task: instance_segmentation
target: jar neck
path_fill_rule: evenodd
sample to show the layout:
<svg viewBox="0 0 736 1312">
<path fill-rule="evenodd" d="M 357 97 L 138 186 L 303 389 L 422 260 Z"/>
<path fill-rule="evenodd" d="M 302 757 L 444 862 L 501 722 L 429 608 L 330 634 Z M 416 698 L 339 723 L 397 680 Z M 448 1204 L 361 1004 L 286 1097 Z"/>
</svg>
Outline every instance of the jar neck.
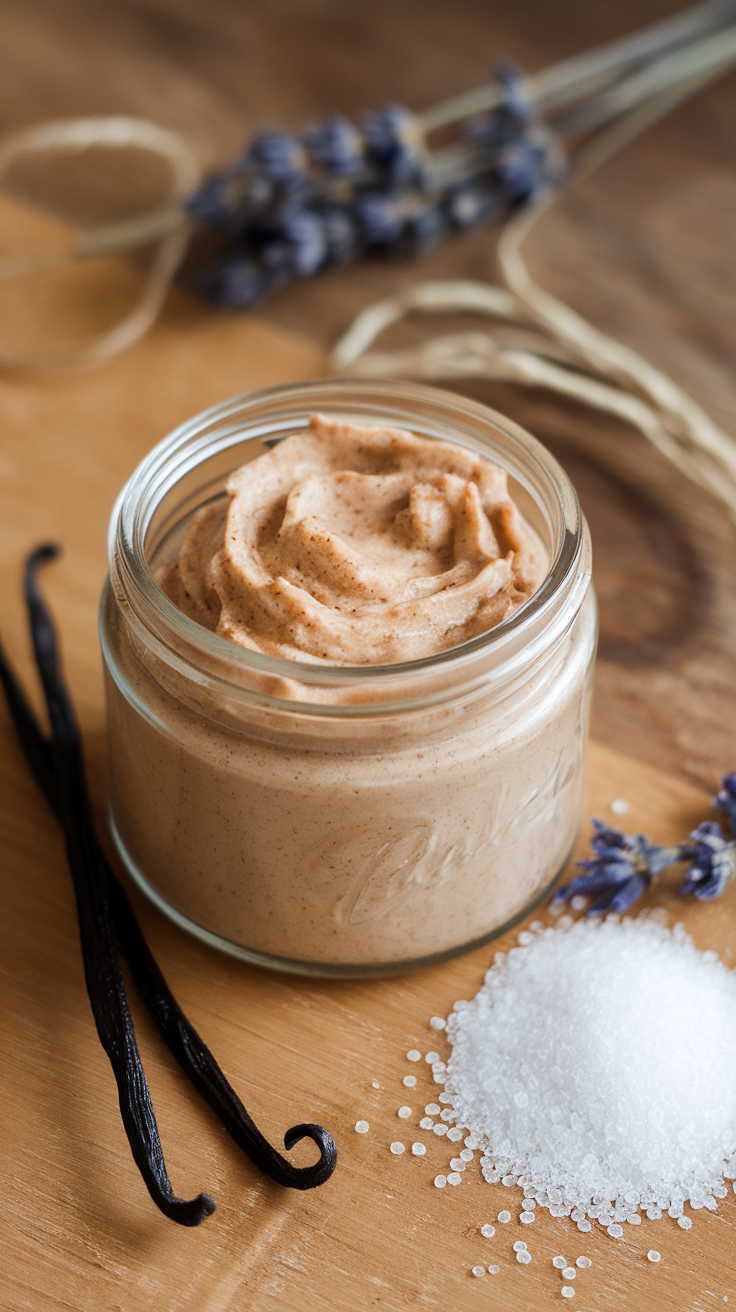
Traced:
<svg viewBox="0 0 736 1312">
<path fill-rule="evenodd" d="M 590 543 L 573 488 L 552 457 L 529 435 L 488 408 L 436 389 L 404 384 L 355 384 L 349 379 L 272 390 L 226 403 L 183 426 L 156 448 L 136 472 L 118 502 L 111 526 L 110 582 L 140 650 L 203 694 L 258 705 L 266 710 L 322 717 L 367 717 L 421 711 L 493 688 L 499 696 L 532 668 L 553 659 L 582 605 L 590 578 Z M 503 464 L 538 512 L 549 539 L 551 570 L 540 588 L 510 619 L 459 647 L 420 660 L 388 666 L 327 666 L 266 656 L 241 648 L 195 623 L 166 598 L 153 577 L 149 560 L 174 524 L 217 493 L 227 475 L 257 448 L 269 449 L 278 438 L 303 427 L 315 411 L 386 423 L 466 445 Z"/>
</svg>

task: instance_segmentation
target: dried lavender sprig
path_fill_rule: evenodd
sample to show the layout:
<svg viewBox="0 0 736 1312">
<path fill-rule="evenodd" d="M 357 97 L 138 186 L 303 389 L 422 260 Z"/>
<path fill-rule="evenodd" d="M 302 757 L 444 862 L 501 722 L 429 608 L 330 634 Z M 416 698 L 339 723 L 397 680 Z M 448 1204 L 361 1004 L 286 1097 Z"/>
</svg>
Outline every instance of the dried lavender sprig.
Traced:
<svg viewBox="0 0 736 1312">
<path fill-rule="evenodd" d="M 223 256 L 194 276 L 194 288 L 219 305 L 233 308 L 255 304 L 292 279 L 309 276 L 322 268 L 342 264 L 371 249 L 407 255 L 426 250 L 447 233 L 496 217 L 560 177 L 561 154 L 550 133 L 534 120 L 530 104 L 521 93 L 521 73 L 506 64 L 498 70 L 506 99 L 497 110 L 464 126 L 465 144 L 431 155 L 416 132 L 415 115 L 396 105 L 365 115 L 360 131 L 338 116 L 296 135 L 284 132 L 262 132 L 228 168 L 209 178 L 187 204 L 192 219 L 223 232 L 229 244 Z"/>
<path fill-rule="evenodd" d="M 491 112 L 462 122 L 459 130 L 466 143 L 433 154 L 426 145 L 427 119 L 394 105 L 366 116 L 360 131 L 338 118 L 298 136 L 283 132 L 261 133 L 229 168 L 209 179 L 187 203 L 193 219 L 227 233 L 231 245 L 217 261 L 194 277 L 194 288 L 219 305 L 234 308 L 255 304 L 295 277 L 304 277 L 373 249 L 406 255 L 421 253 L 450 231 L 498 217 L 562 181 L 566 169 L 560 143 L 551 126 L 576 136 L 608 123 L 634 125 L 637 108 L 661 109 L 677 87 L 689 88 L 722 72 L 736 57 L 736 0 L 717 0 L 694 11 L 650 49 L 658 58 L 641 55 L 612 60 L 610 79 L 585 81 L 598 66 L 594 53 L 583 81 L 588 99 L 571 93 L 567 102 L 545 104 L 537 84 L 506 62 L 498 67 Z M 583 147 L 583 164 L 592 162 Z"/>
<path fill-rule="evenodd" d="M 683 895 L 692 894 L 700 900 L 711 900 L 721 895 L 730 882 L 736 878 L 736 842 L 725 839 L 720 824 L 711 821 L 701 823 L 689 836 L 690 842 L 680 846 L 680 859 L 690 863 L 682 890 Z"/>
<path fill-rule="evenodd" d="M 633 73 L 597 95 L 591 97 L 555 121 L 556 129 L 564 134 L 586 132 L 612 121 L 622 114 L 658 95 L 699 76 L 704 71 L 716 75 L 720 67 L 726 68 L 733 62 L 736 31 L 732 23 L 729 28 L 714 33 L 692 45 L 665 55 Z"/>
<path fill-rule="evenodd" d="M 125 892 L 110 867 L 99 844 L 88 812 L 88 834 L 97 863 L 96 873 L 109 898 L 115 929 L 143 1000 L 174 1056 L 236 1141 L 260 1169 L 283 1185 L 300 1189 L 314 1188 L 330 1177 L 336 1164 L 336 1150 L 331 1135 L 319 1125 L 307 1124 L 292 1127 L 284 1137 L 287 1150 L 304 1137 L 312 1138 L 320 1149 L 320 1160 L 311 1167 L 297 1168 L 279 1154 L 259 1132 L 211 1054 L 176 1002 L 148 947 Z M 52 743 L 45 737 L 0 646 L 0 677 L 19 736 L 33 773 L 53 810 L 59 815 L 60 807 Z M 29 569 L 56 553 L 56 548 L 43 547 L 30 559 Z M 34 604 L 46 612 L 36 587 Z"/>
<path fill-rule="evenodd" d="M 592 896 L 598 899 L 588 910 L 589 916 L 609 911 L 621 912 L 627 910 L 649 886 L 656 875 L 675 862 L 689 862 L 681 892 L 685 895 L 693 894 L 701 900 L 711 900 L 720 896 L 736 877 L 736 841 L 727 840 L 718 822 L 703 822 L 689 834 L 689 841 L 674 848 L 657 845 L 643 835 L 625 835 L 593 819 L 594 833 L 591 843 L 596 855 L 594 859 L 577 863 L 586 873 L 575 877 L 555 893 L 552 905 L 566 902 L 576 895 Z M 713 804 L 726 812 L 732 829 L 736 835 L 736 772 L 724 776 L 722 785 Z"/>
<path fill-rule="evenodd" d="M 597 915 L 607 912 L 625 912 L 647 889 L 655 876 L 681 858 L 679 847 L 665 847 L 654 843 L 643 834 L 627 835 L 610 828 L 595 817 L 592 821 L 594 832 L 590 843 L 596 855 L 593 859 L 576 863 L 586 873 L 573 877 L 569 883 L 557 890 L 553 898 L 553 905 L 569 901 L 574 895 L 597 898 L 586 914 Z"/>
<path fill-rule="evenodd" d="M 594 137 L 592 149 L 575 147 L 574 175 L 587 172 L 657 118 L 735 62 L 736 0 L 708 0 L 668 20 L 524 78 L 518 73 L 512 90 L 502 68 L 494 82 L 414 115 L 394 105 L 366 116 L 361 132 L 337 116 L 297 137 L 287 133 L 262 133 L 251 145 L 252 158 L 262 171 L 249 188 L 248 203 L 282 197 L 283 203 L 253 221 L 246 235 L 230 232 L 231 249 L 192 279 L 192 285 L 217 304 L 235 307 L 254 305 L 288 281 L 349 260 L 373 248 L 405 255 L 421 253 L 449 231 L 496 217 L 562 178 L 562 153 L 548 127 L 559 133 L 613 120 L 613 129 Z M 177 239 L 155 280 L 158 302 L 194 229 L 193 210 L 207 226 L 207 213 L 231 204 L 239 161 L 207 182 L 186 205 L 181 202 L 84 232 L 69 257 L 49 252 L 0 259 L 0 279 L 47 268 L 57 263 L 168 237 Z M 492 118 L 523 102 L 544 119 L 512 144 L 505 159 L 491 160 L 466 146 L 430 151 L 425 140 L 432 129 L 482 113 Z M 144 313 L 132 318 L 127 332 L 141 335 L 158 310 L 147 304 Z M 127 334 L 112 336 L 103 351 L 118 350 L 130 340 Z M 81 358 L 99 358 L 99 345 L 77 354 Z M 144 143 L 149 148 L 151 125 L 142 124 Z M 221 215 L 212 221 L 230 233 Z M 31 363 L 43 366 L 51 357 L 36 358 Z"/>
<path fill-rule="evenodd" d="M 138 989 L 161 1033 L 187 1075 L 213 1108 L 235 1140 L 261 1169 L 280 1184 L 304 1190 L 323 1183 L 333 1172 L 336 1162 L 336 1150 L 333 1139 L 323 1127 L 311 1123 L 292 1127 L 284 1137 L 287 1150 L 304 1137 L 311 1137 L 320 1149 L 320 1160 L 311 1167 L 297 1168 L 273 1148 L 258 1130 L 207 1048 L 176 1002 L 148 947 L 126 894 L 106 860 L 90 821 L 90 837 L 96 852 L 99 879 L 107 886 L 116 930 Z M 21 741 L 34 774 L 52 809 L 59 815 L 59 803 L 51 744 L 44 735 L 0 647 L 0 675 Z M 49 558 L 56 548 L 44 548 Z"/>
<path fill-rule="evenodd" d="M 699 36 L 724 27 L 736 17 L 736 3 L 732 0 L 708 0 L 648 27 L 602 46 L 564 60 L 527 78 L 526 93 L 542 111 L 557 110 L 598 89 L 602 81 L 609 80 L 623 71 L 654 59 L 664 52 L 686 44 Z M 423 131 L 430 132 L 475 114 L 493 110 L 503 98 L 503 92 L 496 81 L 463 93 L 431 107 L 417 116 Z"/>
</svg>

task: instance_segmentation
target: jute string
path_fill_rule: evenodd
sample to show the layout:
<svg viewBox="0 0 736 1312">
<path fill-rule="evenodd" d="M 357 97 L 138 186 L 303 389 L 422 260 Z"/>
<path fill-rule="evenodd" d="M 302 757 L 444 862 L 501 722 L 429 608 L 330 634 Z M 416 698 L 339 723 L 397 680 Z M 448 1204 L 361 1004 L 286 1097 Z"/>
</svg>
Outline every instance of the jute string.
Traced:
<svg viewBox="0 0 736 1312">
<path fill-rule="evenodd" d="M 119 116 L 54 121 L 6 136 L 0 142 L 0 186 L 14 163 L 25 156 L 52 151 L 81 152 L 96 146 L 114 149 L 134 147 L 160 156 L 168 167 L 167 208 L 158 212 L 160 231 L 138 233 L 137 240 L 156 239 L 154 252 L 138 299 L 128 314 L 119 322 L 80 347 L 40 352 L 14 352 L 0 348 L 0 368 L 33 369 L 93 365 L 116 355 L 147 332 L 159 314 L 172 281 L 186 251 L 191 229 L 180 203 L 197 187 L 201 172 L 195 156 L 182 137 L 147 120 Z M 105 247 L 81 234 L 77 250 L 70 254 L 10 257 L 0 260 L 0 278 L 6 278 L 68 262 L 72 258 L 103 253 Z M 116 242 L 110 241 L 109 248 L 114 250 Z"/>
<path fill-rule="evenodd" d="M 482 376 L 547 389 L 623 419 L 634 426 L 687 477 L 719 499 L 736 525 L 736 442 L 720 429 L 685 391 L 636 352 L 603 333 L 533 280 L 521 252 L 530 231 L 557 196 L 549 192 L 520 211 L 506 224 L 497 246 L 498 261 L 505 287 L 470 281 L 424 282 L 362 311 L 334 347 L 330 363 L 337 374 L 366 377 L 413 377 L 433 381 Z M 414 348 L 388 352 L 368 350 L 383 331 L 413 313 L 439 313 L 468 310 L 520 328 L 541 330 L 543 341 L 537 349 L 509 345 L 488 332 L 478 331 L 436 336 Z"/>
<path fill-rule="evenodd" d="M 675 382 L 632 349 L 607 336 L 533 280 L 521 251 L 527 236 L 563 191 L 559 189 L 540 195 L 508 220 L 498 240 L 497 259 L 504 285 L 461 280 L 424 282 L 362 311 L 334 347 L 330 365 L 336 374 L 366 377 L 415 377 L 434 381 L 483 376 L 550 390 L 614 415 L 632 424 L 690 480 L 709 491 L 723 504 L 736 525 L 736 445 Z M 168 209 L 158 210 L 158 229 L 137 235 L 157 242 L 138 302 L 120 322 L 80 348 L 30 355 L 0 350 L 0 367 L 29 369 L 92 364 L 108 359 L 142 336 L 154 322 L 186 250 L 191 231 L 180 202 L 197 186 L 200 167 L 183 138 L 145 120 L 119 116 L 52 122 L 0 140 L 0 184 L 14 162 L 25 154 L 56 149 L 78 151 L 94 146 L 136 147 L 159 154 L 169 166 Z M 416 312 L 433 314 L 468 310 L 541 336 L 540 344 L 513 346 L 486 331 L 445 334 L 410 349 L 382 352 L 369 349 L 385 329 Z M 597 135 L 577 159 L 573 181 L 579 181 L 634 136 L 713 75 L 708 71 L 658 95 Z M 24 271 L 13 257 L 0 263 L 0 278 Z M 85 246 L 83 233 L 79 253 L 96 254 L 94 239 Z"/>
</svg>

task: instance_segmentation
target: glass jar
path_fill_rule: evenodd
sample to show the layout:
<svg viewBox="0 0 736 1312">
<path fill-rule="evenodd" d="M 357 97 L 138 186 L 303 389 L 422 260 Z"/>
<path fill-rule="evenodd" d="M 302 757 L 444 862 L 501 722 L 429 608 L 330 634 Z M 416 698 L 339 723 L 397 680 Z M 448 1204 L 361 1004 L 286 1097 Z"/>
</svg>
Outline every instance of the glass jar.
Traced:
<svg viewBox="0 0 736 1312">
<path fill-rule="evenodd" d="M 110 755 L 110 816 L 115 843 L 132 878 L 172 920 L 211 944 L 247 960 L 293 972 L 329 976 L 376 976 L 418 968 L 477 946 L 513 925 L 545 895 L 569 858 L 579 825 L 596 619 L 590 576 L 590 541 L 574 490 L 552 455 L 516 424 L 478 403 L 434 388 L 412 384 L 327 380 L 252 393 L 217 406 L 178 428 L 143 460 L 118 499 L 110 531 L 110 571 L 100 606 Z M 385 423 L 489 457 L 507 470 L 511 495 L 546 544 L 551 564 L 543 585 L 510 619 L 460 646 L 413 662 L 382 666 L 326 666 L 271 657 L 239 647 L 187 618 L 159 588 L 152 569 L 177 550 L 195 510 L 224 495 L 229 473 L 308 424 L 313 413 L 358 423 Z"/>
</svg>

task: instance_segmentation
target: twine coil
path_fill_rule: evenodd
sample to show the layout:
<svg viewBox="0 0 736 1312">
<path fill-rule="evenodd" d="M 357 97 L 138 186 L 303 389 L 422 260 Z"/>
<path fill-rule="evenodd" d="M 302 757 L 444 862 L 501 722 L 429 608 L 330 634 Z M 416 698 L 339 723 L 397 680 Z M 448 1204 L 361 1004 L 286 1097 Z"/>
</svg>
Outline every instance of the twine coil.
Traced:
<svg viewBox="0 0 736 1312">
<path fill-rule="evenodd" d="M 549 192 L 518 212 L 503 228 L 496 253 L 506 287 L 470 281 L 424 282 L 362 311 L 339 340 L 330 356 L 333 370 L 338 374 L 365 377 L 414 377 L 433 381 L 485 376 L 533 387 L 542 387 L 618 417 L 632 424 L 684 475 L 719 499 L 736 525 L 736 444 L 685 391 L 638 353 L 605 334 L 533 281 L 522 255 L 523 241 L 559 193 Z M 388 353 L 368 350 L 385 329 L 413 313 L 440 313 L 450 311 L 472 311 L 514 326 L 539 329 L 546 340 L 538 349 L 511 347 L 485 331 L 457 333 L 432 338 L 417 347 Z"/>
<path fill-rule="evenodd" d="M 158 230 L 137 232 L 133 244 L 152 238 L 158 241 L 137 303 L 122 320 L 83 347 L 35 353 L 13 352 L 0 348 L 0 369 L 43 369 L 97 364 L 112 357 L 144 335 L 155 321 L 186 250 L 191 230 L 181 203 L 199 183 L 200 169 L 195 155 L 182 137 L 149 121 L 123 115 L 55 121 L 8 135 L 0 141 L 0 185 L 13 164 L 24 156 L 55 150 L 80 152 L 97 145 L 110 148 L 135 147 L 159 155 L 168 166 L 170 177 L 165 209 L 158 211 Z M 130 220 L 105 229 L 106 242 L 95 241 L 95 233 L 81 234 L 78 246 L 71 256 L 54 252 L 33 256 L 11 256 L 0 260 L 0 279 L 55 266 L 81 256 L 91 256 L 119 247 L 115 231 L 131 227 Z"/>
</svg>

